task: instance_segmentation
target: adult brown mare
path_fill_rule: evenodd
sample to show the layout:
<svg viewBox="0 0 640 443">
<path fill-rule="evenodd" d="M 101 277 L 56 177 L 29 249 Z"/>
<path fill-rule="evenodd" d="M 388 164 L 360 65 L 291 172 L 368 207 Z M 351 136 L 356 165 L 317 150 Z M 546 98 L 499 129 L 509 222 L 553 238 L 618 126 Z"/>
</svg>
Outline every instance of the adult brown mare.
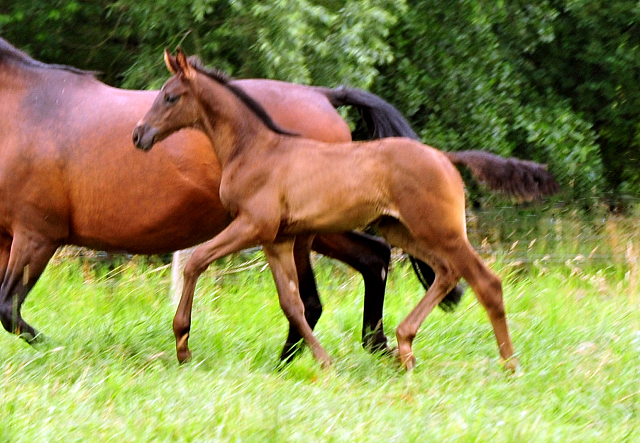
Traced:
<svg viewBox="0 0 640 443">
<path fill-rule="evenodd" d="M 188 344 L 193 296 L 198 277 L 214 260 L 243 249 L 261 244 L 273 274 L 282 308 L 290 324 L 299 331 L 317 359 L 325 366 L 331 361 L 306 322 L 295 271 L 294 250 L 295 239 L 317 233 L 338 232 L 374 224 L 388 241 L 427 263 L 435 270 L 436 278 L 419 304 L 398 327 L 396 333 L 400 361 L 409 370 L 416 364 L 411 345 L 420 325 L 430 312 L 463 277 L 470 285 L 489 315 L 501 356 L 507 368 L 514 369 L 517 365 L 507 326 L 500 279 L 482 262 L 469 243 L 466 233 L 464 184 L 449 155 L 407 138 L 390 138 L 364 143 L 325 143 L 293 136 L 278 126 L 261 106 L 221 74 L 188 60 L 180 49 L 174 58 L 165 49 L 165 62 L 173 75 L 165 84 L 147 113 L 134 129 L 132 136 L 135 146 L 146 151 L 179 129 L 195 128 L 204 132 L 210 140 L 222 169 L 220 199 L 234 219 L 218 236 L 197 248 L 185 266 L 185 284 L 174 322 L 178 360 L 183 361 L 191 357 Z M 555 182 L 550 178 L 550 190 L 555 190 Z"/>
<path fill-rule="evenodd" d="M 211 238 L 225 228 L 231 219 L 219 201 L 220 169 L 208 139 L 198 131 L 184 131 L 169 138 L 150 156 L 131 148 L 131 129 L 151 104 L 158 92 L 121 90 L 102 84 L 89 73 L 69 67 L 38 62 L 0 38 L 0 254 L 0 319 L 5 329 L 33 343 L 40 335 L 21 317 L 21 306 L 54 252 L 60 245 L 71 244 L 102 250 L 149 254 L 164 253 L 195 245 Z M 333 105 L 355 105 L 377 137 L 411 130 L 402 117 L 392 106 L 371 94 L 359 90 L 318 88 L 266 80 L 242 80 L 234 82 L 262 103 L 282 126 L 308 137 L 328 141 L 349 141 L 351 137 L 348 126 L 336 111 Z M 387 244 L 373 237 L 352 232 L 316 236 L 312 246 L 318 252 L 343 261 L 362 273 L 365 284 L 363 324 L 363 343 L 373 349 L 385 349 L 387 340 L 382 330 L 382 311 L 386 273 L 390 252 Z M 314 326 L 322 309 L 309 263 L 306 243 L 297 246 L 296 261 L 307 321 Z M 294 328 L 289 333 L 281 358 L 292 355 L 301 336 Z"/>
</svg>

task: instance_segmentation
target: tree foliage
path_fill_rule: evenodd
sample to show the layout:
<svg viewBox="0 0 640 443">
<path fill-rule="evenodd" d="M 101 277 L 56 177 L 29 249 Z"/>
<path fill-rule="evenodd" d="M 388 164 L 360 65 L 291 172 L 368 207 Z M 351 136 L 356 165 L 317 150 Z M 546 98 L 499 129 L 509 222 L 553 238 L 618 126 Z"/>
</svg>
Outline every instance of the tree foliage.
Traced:
<svg viewBox="0 0 640 443">
<path fill-rule="evenodd" d="M 158 87 L 167 76 L 161 59 L 162 48 L 182 45 L 188 53 L 198 54 L 205 62 L 238 77 L 262 77 L 330 86 L 343 84 L 372 90 L 400 108 L 425 142 L 445 150 L 486 149 L 500 154 L 546 162 L 563 183 L 566 198 L 590 201 L 592 196 L 617 196 L 640 192 L 640 87 L 640 7 L 635 0 L 454 0 L 447 2 L 432 0 L 229 0 L 25 0 L 17 1 L 0 0 L 0 35 L 44 62 L 63 63 L 103 72 L 102 79 L 116 86 L 135 88 Z"/>
<path fill-rule="evenodd" d="M 573 111 L 567 99 L 548 91 L 542 93 L 532 86 L 519 67 L 531 44 L 552 37 L 548 22 L 553 12 L 537 10 L 525 20 L 512 20 L 506 2 L 458 0 L 446 3 L 435 0 L 413 0 L 409 5 L 412 14 L 398 23 L 392 33 L 396 62 L 382 67 L 374 91 L 381 94 L 393 90 L 396 103 L 412 121 L 426 142 L 445 150 L 486 149 L 505 156 L 514 156 L 548 163 L 553 171 L 562 181 L 571 198 L 584 198 L 590 196 L 594 185 L 600 184 L 601 168 L 591 124 Z M 517 43 L 502 41 L 496 30 L 509 25 L 512 33 L 521 35 Z"/>
<path fill-rule="evenodd" d="M 548 26 L 552 31 L 549 38 L 532 41 L 518 68 L 529 84 L 541 93 L 550 92 L 567 100 L 573 110 L 591 123 L 596 135 L 596 141 L 604 168 L 604 176 L 609 191 L 638 192 L 640 188 L 640 157 L 638 153 L 640 146 L 640 62 L 640 5 L 637 1 L 627 0 L 606 1 L 598 0 L 551 0 L 543 3 L 549 12 Z M 525 33 L 519 36 L 505 26 L 506 31 L 501 36 L 501 42 L 513 41 L 520 43 Z M 518 18 L 527 19 L 531 15 L 525 5 L 513 9 Z"/>
</svg>

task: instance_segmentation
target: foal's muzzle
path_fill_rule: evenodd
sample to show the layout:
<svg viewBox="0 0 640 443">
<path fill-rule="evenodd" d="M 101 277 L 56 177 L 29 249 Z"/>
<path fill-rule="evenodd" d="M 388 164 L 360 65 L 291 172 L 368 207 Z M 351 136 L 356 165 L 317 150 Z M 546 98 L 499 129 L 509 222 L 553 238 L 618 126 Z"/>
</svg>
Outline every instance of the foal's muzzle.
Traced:
<svg viewBox="0 0 640 443">
<path fill-rule="evenodd" d="M 139 149 L 144 151 L 148 151 L 152 148 L 156 141 L 158 131 L 147 124 L 143 124 L 135 127 L 132 134 L 132 140 L 135 146 Z"/>
</svg>

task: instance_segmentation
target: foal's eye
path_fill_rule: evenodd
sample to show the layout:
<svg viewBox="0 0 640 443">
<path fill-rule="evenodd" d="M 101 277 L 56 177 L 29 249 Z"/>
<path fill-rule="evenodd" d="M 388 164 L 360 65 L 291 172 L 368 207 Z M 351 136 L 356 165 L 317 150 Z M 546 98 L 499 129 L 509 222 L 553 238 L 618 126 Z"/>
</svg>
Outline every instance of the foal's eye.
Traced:
<svg viewBox="0 0 640 443">
<path fill-rule="evenodd" d="M 169 104 L 173 104 L 177 102 L 180 98 L 180 95 L 176 95 L 167 94 L 164 98 L 165 103 Z"/>
</svg>

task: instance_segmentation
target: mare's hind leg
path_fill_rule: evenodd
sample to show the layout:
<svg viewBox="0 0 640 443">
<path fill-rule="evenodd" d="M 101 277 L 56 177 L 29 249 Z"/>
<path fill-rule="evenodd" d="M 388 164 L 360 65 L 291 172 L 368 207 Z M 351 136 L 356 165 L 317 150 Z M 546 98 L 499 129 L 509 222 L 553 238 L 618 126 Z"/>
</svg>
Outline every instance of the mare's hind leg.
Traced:
<svg viewBox="0 0 640 443">
<path fill-rule="evenodd" d="M 29 292 L 36 283 L 56 249 L 58 245 L 31 233 L 17 232 L 12 240 L 6 236 L 2 236 L 0 243 L 0 265 L 4 267 L 3 279 L 0 288 L 0 320 L 6 330 L 19 336 L 31 344 L 42 338 L 37 331 L 24 320 L 21 315 L 21 307 Z"/>
<path fill-rule="evenodd" d="M 363 315 L 362 342 L 364 348 L 373 352 L 389 351 L 387 338 L 383 329 L 383 307 L 387 274 L 390 258 L 390 246 L 379 238 L 354 232 L 324 234 L 313 237 L 296 237 L 294 254 L 300 288 L 300 295 L 305 308 L 305 317 L 311 328 L 314 328 L 322 312 L 322 306 L 318 294 L 314 276 L 310 265 L 309 256 L 310 248 L 328 257 L 342 261 L 362 274 L 365 287 Z M 301 348 L 295 345 L 303 339 L 296 329 L 290 325 L 288 338 L 281 355 L 281 360 L 291 359 Z"/>
<path fill-rule="evenodd" d="M 373 352 L 384 351 L 389 351 L 387 338 L 384 333 L 383 326 L 383 308 L 387 275 L 391 252 L 390 246 L 385 242 L 375 237 L 354 232 L 348 232 L 337 234 L 325 234 L 316 236 L 312 245 L 314 250 L 324 255 L 341 261 L 352 267 L 362 275 L 365 287 L 363 315 L 362 340 L 363 347 Z"/>
<path fill-rule="evenodd" d="M 292 328 L 296 329 L 310 348 L 315 358 L 325 367 L 331 364 L 331 359 L 315 337 L 311 328 L 305 319 L 304 306 L 300 298 L 298 287 L 298 278 L 293 254 L 294 244 L 294 239 L 263 245 L 263 249 L 272 272 L 278 292 L 280 305 Z"/>
</svg>

